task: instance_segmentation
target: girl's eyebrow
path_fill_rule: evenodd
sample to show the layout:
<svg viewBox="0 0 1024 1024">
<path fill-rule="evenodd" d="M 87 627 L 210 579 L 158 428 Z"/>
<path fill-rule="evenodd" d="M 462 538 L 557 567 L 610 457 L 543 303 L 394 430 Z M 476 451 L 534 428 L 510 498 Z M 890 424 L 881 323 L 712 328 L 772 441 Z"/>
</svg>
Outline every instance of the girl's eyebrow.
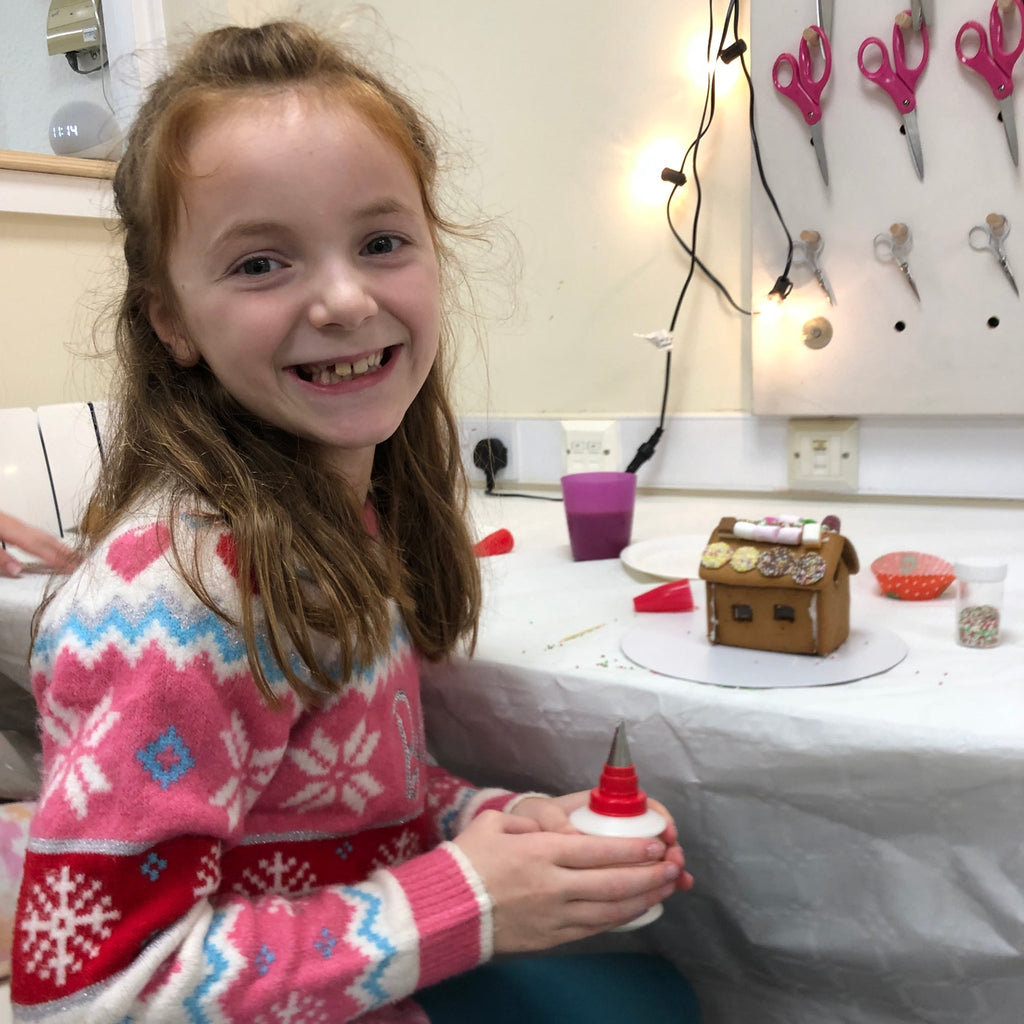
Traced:
<svg viewBox="0 0 1024 1024">
<path fill-rule="evenodd" d="M 233 223 L 215 236 L 212 243 L 213 249 L 236 241 L 264 235 L 271 232 L 286 229 L 287 225 L 269 220 L 253 220 Z M 357 220 L 369 220 L 379 216 L 396 215 L 414 215 L 418 212 L 411 205 L 393 197 L 386 197 L 369 203 L 353 211 L 353 218 Z"/>
<path fill-rule="evenodd" d="M 231 224 L 222 231 L 215 235 L 211 244 L 211 248 L 216 249 L 239 240 L 244 240 L 252 237 L 263 236 L 269 233 L 282 228 L 281 224 L 272 221 L 262 220 L 257 221 L 244 221 Z"/>
<path fill-rule="evenodd" d="M 376 216 L 395 214 L 414 214 L 416 209 L 396 198 L 386 197 L 367 204 L 355 211 L 355 218 L 360 219 L 371 219 Z"/>
</svg>

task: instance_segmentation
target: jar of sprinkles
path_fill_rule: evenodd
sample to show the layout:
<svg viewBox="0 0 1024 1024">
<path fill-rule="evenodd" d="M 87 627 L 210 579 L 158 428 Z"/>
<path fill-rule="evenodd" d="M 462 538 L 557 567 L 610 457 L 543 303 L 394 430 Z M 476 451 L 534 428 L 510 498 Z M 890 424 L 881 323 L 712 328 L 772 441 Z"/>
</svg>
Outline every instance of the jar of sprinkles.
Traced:
<svg viewBox="0 0 1024 1024">
<path fill-rule="evenodd" d="M 966 559 L 957 562 L 954 567 L 956 578 L 956 639 L 960 645 L 972 648 L 987 648 L 996 646 L 999 642 L 1004 582 L 1007 571 L 1006 563 L 985 559 Z"/>
</svg>

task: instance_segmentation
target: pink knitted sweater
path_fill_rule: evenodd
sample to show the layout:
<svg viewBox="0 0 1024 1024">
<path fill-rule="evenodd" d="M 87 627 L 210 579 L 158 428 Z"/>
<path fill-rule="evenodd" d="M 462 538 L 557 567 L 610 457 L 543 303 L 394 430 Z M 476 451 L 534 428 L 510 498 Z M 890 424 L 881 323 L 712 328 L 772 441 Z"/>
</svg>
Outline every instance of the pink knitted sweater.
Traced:
<svg viewBox="0 0 1024 1024">
<path fill-rule="evenodd" d="M 96 1022 L 215 1022 L 332 1024 L 358 1017 L 373 1024 L 427 1020 L 410 996 L 416 989 L 484 962 L 491 954 L 490 903 L 482 882 L 451 839 L 483 807 L 506 807 L 514 795 L 500 790 L 477 790 L 430 763 L 424 749 L 417 657 L 397 613 L 388 656 L 360 668 L 338 694 L 312 712 L 300 706 L 266 652 L 260 652 L 282 705 L 269 709 L 253 683 L 240 635 L 199 601 L 171 566 L 169 525 L 151 510 L 132 517 L 76 572 L 46 612 L 33 660 L 33 681 L 44 734 L 45 787 L 31 833 L 15 929 L 12 993 L 16 1020 Z M 238 605 L 231 534 L 184 518 L 175 526 L 185 559 L 197 545 L 206 583 L 217 604 L 234 613 Z"/>
</svg>

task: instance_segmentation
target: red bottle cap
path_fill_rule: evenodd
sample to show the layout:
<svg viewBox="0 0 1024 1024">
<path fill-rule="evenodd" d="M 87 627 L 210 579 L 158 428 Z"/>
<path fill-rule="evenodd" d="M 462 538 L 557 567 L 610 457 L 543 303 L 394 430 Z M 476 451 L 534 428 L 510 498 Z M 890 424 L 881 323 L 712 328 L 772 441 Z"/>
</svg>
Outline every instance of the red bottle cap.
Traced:
<svg viewBox="0 0 1024 1024">
<path fill-rule="evenodd" d="M 591 791 L 589 805 L 594 813 L 617 817 L 633 817 L 643 815 L 647 809 L 647 794 L 638 787 L 638 777 L 631 757 L 625 732 L 624 723 L 620 722 L 616 729 L 608 759 L 602 771 L 599 785 Z"/>
<path fill-rule="evenodd" d="M 474 553 L 478 556 L 488 556 L 508 553 L 513 549 L 514 543 L 513 537 L 509 530 L 502 528 L 479 540 L 473 547 Z"/>
<path fill-rule="evenodd" d="M 690 585 L 688 579 L 681 579 L 660 585 L 638 596 L 633 599 L 634 607 L 637 612 L 680 612 L 691 611 L 695 608 Z"/>
</svg>

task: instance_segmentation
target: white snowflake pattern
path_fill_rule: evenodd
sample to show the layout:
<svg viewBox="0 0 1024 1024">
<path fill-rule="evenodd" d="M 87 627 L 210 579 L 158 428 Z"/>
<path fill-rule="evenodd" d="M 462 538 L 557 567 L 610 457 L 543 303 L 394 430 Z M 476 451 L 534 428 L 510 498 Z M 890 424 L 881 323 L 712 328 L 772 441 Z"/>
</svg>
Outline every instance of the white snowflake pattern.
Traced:
<svg viewBox="0 0 1024 1024">
<path fill-rule="evenodd" d="M 308 895 L 316 889 L 317 877 L 307 861 L 301 862 L 294 856 L 285 857 L 278 849 L 272 859 L 262 858 L 257 862 L 258 871 L 247 867 L 242 873 L 243 882 L 236 883 L 233 887 L 234 891 L 247 896 L 272 894 L 296 897 Z"/>
<path fill-rule="evenodd" d="M 401 833 L 380 846 L 372 862 L 373 869 L 386 868 L 403 863 L 422 852 L 421 844 L 418 836 L 412 831 L 404 828 Z"/>
<path fill-rule="evenodd" d="M 24 962 L 26 971 L 44 980 L 52 980 L 57 988 L 66 985 L 70 975 L 81 970 L 87 960 L 97 957 L 102 942 L 112 934 L 110 923 L 119 920 L 121 915 L 112 905 L 111 897 L 103 894 L 101 882 L 73 872 L 69 865 L 63 865 L 59 871 L 44 874 L 44 884 L 33 883 L 26 900 L 26 907 L 18 926 L 22 936 L 21 951 L 26 954 Z"/>
<path fill-rule="evenodd" d="M 232 713 L 230 728 L 220 733 L 234 772 L 228 780 L 211 799 L 211 803 L 226 809 L 230 828 L 234 828 L 240 819 L 242 812 L 251 808 L 261 790 L 272 777 L 284 750 L 284 745 L 276 748 L 254 749 L 249 740 L 240 714 L 237 710 Z"/>
<path fill-rule="evenodd" d="M 221 882 L 221 877 L 220 863 L 218 855 L 219 849 L 218 845 L 214 844 L 209 851 L 201 858 L 199 867 L 196 873 L 196 885 L 193 890 L 193 897 L 197 899 L 217 891 Z"/>
<path fill-rule="evenodd" d="M 331 1024 L 327 1005 L 324 1000 L 292 990 L 284 1002 L 274 1004 L 266 1014 L 259 1014 L 254 1020 L 254 1024 Z"/>
<path fill-rule="evenodd" d="M 95 756 L 105 737 L 121 717 L 120 713 L 111 710 L 113 696 L 108 692 L 84 720 L 81 714 L 49 697 L 42 715 L 42 727 L 62 748 L 55 757 L 41 801 L 43 805 L 58 792 L 62 792 L 73 812 L 81 820 L 87 816 L 90 794 L 110 792 L 112 787 Z"/>
<path fill-rule="evenodd" d="M 315 731 L 306 749 L 289 749 L 288 755 L 311 781 L 297 793 L 281 804 L 281 809 L 290 808 L 306 811 L 328 806 L 340 799 L 355 812 L 363 814 L 368 800 L 383 792 L 383 787 L 366 768 L 380 740 L 380 731 L 368 732 L 363 718 L 340 748 L 319 727 Z"/>
</svg>

